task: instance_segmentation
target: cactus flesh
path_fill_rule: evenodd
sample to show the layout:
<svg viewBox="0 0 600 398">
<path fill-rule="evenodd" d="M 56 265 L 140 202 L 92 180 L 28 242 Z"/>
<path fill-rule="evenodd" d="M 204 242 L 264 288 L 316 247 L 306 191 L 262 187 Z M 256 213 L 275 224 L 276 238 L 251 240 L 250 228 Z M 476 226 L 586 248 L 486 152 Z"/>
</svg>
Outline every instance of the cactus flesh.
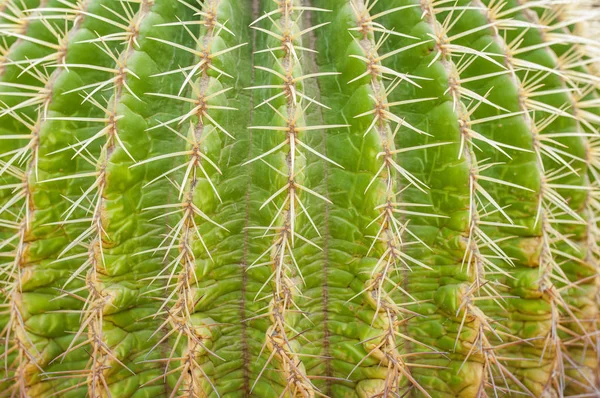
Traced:
<svg viewBox="0 0 600 398">
<path fill-rule="evenodd" d="M 600 43 L 590 34 L 597 11 L 573 0 L 0 0 L 0 343 L 0 397 L 548 397 L 599 397 L 600 228 Z"/>
</svg>

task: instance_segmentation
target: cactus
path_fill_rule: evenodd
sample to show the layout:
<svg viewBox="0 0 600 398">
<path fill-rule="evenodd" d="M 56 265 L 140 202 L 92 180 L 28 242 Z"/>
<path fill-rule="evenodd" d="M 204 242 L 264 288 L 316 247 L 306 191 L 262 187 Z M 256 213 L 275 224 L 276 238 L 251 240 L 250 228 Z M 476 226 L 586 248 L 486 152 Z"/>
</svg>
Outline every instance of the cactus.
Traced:
<svg viewBox="0 0 600 398">
<path fill-rule="evenodd" d="M 599 259 L 600 97 L 599 43 L 587 28 L 598 13 L 577 0 L 0 0 L 0 234 L 2 310 L 0 314 L 0 397 L 509 397 L 600 397 L 599 341 L 600 269 Z"/>
</svg>

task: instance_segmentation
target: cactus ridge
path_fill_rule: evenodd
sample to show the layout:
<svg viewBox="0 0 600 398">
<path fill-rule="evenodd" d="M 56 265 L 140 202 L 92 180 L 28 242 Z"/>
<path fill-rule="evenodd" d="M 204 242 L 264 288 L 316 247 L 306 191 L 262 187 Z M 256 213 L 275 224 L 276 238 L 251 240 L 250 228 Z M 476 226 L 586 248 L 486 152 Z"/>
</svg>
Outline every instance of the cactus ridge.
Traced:
<svg viewBox="0 0 600 398">
<path fill-rule="evenodd" d="M 22 134 L 2 137 L 11 140 L 24 140 L 26 144 L 8 153 L 9 159 L 3 162 L 1 173 L 15 177 L 22 182 L 10 185 L 17 193 L 3 205 L 3 215 L 10 208 L 17 208 L 20 212 L 12 223 L 19 232 L 13 237 L 17 242 L 13 260 L 3 275 L 7 277 L 6 297 L 9 319 L 2 333 L 6 342 L 4 356 L 5 369 L 14 368 L 14 372 L 9 378 L 13 383 L 13 388 L 17 391 L 25 388 L 24 381 L 29 363 L 33 365 L 42 373 L 43 369 L 37 364 L 36 357 L 41 355 L 25 331 L 25 326 L 19 304 L 22 273 L 21 267 L 26 265 L 25 241 L 31 227 L 31 218 L 35 208 L 32 204 L 33 200 L 29 180 L 32 175 L 38 176 L 38 164 L 41 128 L 47 117 L 47 110 L 52 98 L 51 88 L 60 74 L 60 68 L 49 74 L 36 70 L 32 65 L 48 65 L 55 62 L 63 63 L 68 40 L 67 33 L 55 29 L 49 25 L 45 25 L 45 34 L 56 40 L 50 42 L 34 36 L 26 36 L 17 29 L 10 34 L 15 40 L 10 48 L 15 52 L 31 43 L 40 47 L 49 54 L 39 59 L 34 59 L 31 65 L 24 66 L 23 60 L 13 59 L 4 64 L 2 86 L 24 91 L 26 99 L 12 107 L 3 110 L 3 115 L 10 115 L 25 128 L 26 134 Z M 32 84 L 22 84 L 14 82 L 13 76 L 7 76 L 10 67 L 12 73 L 28 73 L 33 79 Z M 37 110 L 28 114 L 17 112 L 31 106 L 38 106 Z M 24 23 L 21 30 L 26 31 L 30 26 Z M 75 35 L 77 25 L 68 34 Z M 72 23 L 74 18 L 69 18 L 64 21 Z M 33 17 L 39 16 L 39 12 L 34 12 Z M 21 57 L 27 57 L 26 49 Z M 7 95 L 12 95 L 17 93 L 6 92 Z M 10 59 L 11 51 L 6 56 Z M 42 8 L 47 3 L 41 3 Z M 33 68 L 33 73 L 28 71 Z"/>
<path fill-rule="evenodd" d="M 368 353 L 364 360 L 372 356 L 378 359 L 389 368 L 382 390 L 376 393 L 383 396 L 398 394 L 404 387 L 404 378 L 427 397 L 431 395 L 411 376 L 409 366 L 398 351 L 399 343 L 397 337 L 420 344 L 417 340 L 401 332 L 397 329 L 411 313 L 396 303 L 386 290 L 388 282 L 395 283 L 390 276 L 395 271 L 406 271 L 410 269 L 410 264 L 430 269 L 427 265 L 405 253 L 402 246 L 414 239 L 413 243 L 424 244 L 410 229 L 397 218 L 396 214 L 414 214 L 433 217 L 438 215 L 419 212 L 414 209 L 424 206 L 417 203 L 402 203 L 397 200 L 398 182 L 400 177 L 406 178 L 408 185 L 413 185 L 423 191 L 429 189 L 426 185 L 397 163 L 394 158 L 395 154 L 419 150 L 445 144 L 431 144 L 414 147 L 395 149 L 394 138 L 401 126 L 405 126 L 421 134 L 426 134 L 393 114 L 389 109 L 407 103 L 414 103 L 436 99 L 430 98 L 392 102 L 387 101 L 388 94 L 404 80 L 419 88 L 413 77 L 383 66 L 381 61 L 399 50 L 379 56 L 377 52 L 385 40 L 383 34 L 377 43 L 372 36 L 374 21 L 385 13 L 373 16 L 369 15 L 369 3 L 351 2 L 358 26 L 349 28 L 350 31 L 358 31 L 362 37 L 354 38 L 363 55 L 350 55 L 366 63 L 366 71 L 348 82 L 350 84 L 366 76 L 370 78 L 369 91 L 373 92 L 364 100 L 368 103 L 373 101 L 373 109 L 354 116 L 360 118 L 373 115 L 373 120 L 364 132 L 365 137 L 372 129 L 380 138 L 380 151 L 377 155 L 382 165 L 370 181 L 365 190 L 369 190 L 378 179 L 385 187 L 385 196 L 376 208 L 380 214 L 371 222 L 378 224 L 378 230 L 369 248 L 368 254 L 378 242 L 382 242 L 385 249 L 378 259 L 363 290 L 358 295 L 367 294 L 374 311 L 371 336 L 362 342 Z M 393 81 L 386 88 L 384 84 L 384 75 L 393 76 Z M 408 299 L 417 300 L 409 293 L 398 287 Z M 385 34 L 391 34 L 380 23 L 377 28 Z M 361 361 L 355 367 L 361 366 Z"/>
<path fill-rule="evenodd" d="M 598 333 L 600 280 L 598 256 L 600 76 L 597 64 L 600 47 L 591 27 L 598 13 L 579 0 L 160 0 L 0 0 L 0 255 L 0 324 L 1 396 L 130 397 L 391 397 L 579 397 L 600 395 Z"/>
<path fill-rule="evenodd" d="M 153 252 L 165 252 L 164 261 L 174 249 L 178 252 L 152 280 L 166 279 L 165 285 L 151 291 L 154 295 L 166 289 L 169 293 L 167 297 L 156 296 L 155 299 L 163 302 L 157 314 L 166 318 L 156 330 L 156 335 L 167 326 L 170 330 L 155 344 L 151 351 L 170 338 L 176 342 L 168 356 L 157 361 L 166 363 L 165 373 L 156 377 L 148 383 L 158 382 L 168 374 L 179 373 L 175 389 L 181 387 L 194 396 L 208 395 L 199 380 L 207 380 L 212 391 L 217 392 L 215 386 L 203 369 L 197 356 L 209 355 L 225 360 L 209 349 L 206 342 L 210 337 L 204 329 L 214 326 L 205 319 L 199 320 L 192 318 L 195 296 L 194 284 L 198 277 L 195 270 L 194 242 L 197 238 L 205 252 L 210 257 L 210 252 L 194 217 L 200 217 L 202 223 L 208 222 L 227 232 L 225 227 L 211 219 L 194 202 L 195 191 L 203 179 L 207 182 L 216 198 L 222 202 L 218 192 L 207 170 L 208 166 L 221 175 L 218 165 L 202 150 L 202 144 L 210 134 L 221 134 L 234 138 L 210 116 L 211 110 L 237 110 L 218 101 L 231 87 L 222 88 L 220 78 L 231 79 L 235 78 L 219 69 L 213 60 L 248 43 L 244 43 L 214 51 L 213 46 L 222 33 L 235 36 L 228 28 L 226 24 L 219 21 L 219 0 L 204 4 L 202 9 L 188 5 L 191 10 L 202 17 L 201 21 L 193 20 L 157 25 L 163 27 L 183 25 L 196 44 L 196 48 L 183 47 L 175 43 L 153 38 L 166 44 L 181 48 L 195 56 L 195 63 L 187 67 L 160 73 L 155 76 L 182 73 L 186 76 L 176 96 L 159 92 L 146 94 L 180 101 L 193 107 L 182 116 L 158 124 L 151 129 L 166 127 L 185 143 L 186 150 L 165 154 L 136 163 L 132 167 L 159 160 L 174 157 L 179 159 L 184 156 L 185 162 L 172 168 L 149 183 L 168 176 L 180 169 L 185 170 L 181 181 L 171 181 L 178 189 L 178 203 L 155 206 L 172 214 L 180 214 L 180 218 Z M 194 35 L 187 25 L 202 25 L 200 35 Z M 188 135 L 184 135 L 171 126 L 188 125 Z M 218 71 L 219 76 L 213 77 L 208 74 L 210 70 Z M 191 90 L 188 96 L 181 96 L 183 92 Z M 170 369 L 171 361 L 179 364 Z"/>
<path fill-rule="evenodd" d="M 67 350 L 62 355 L 67 356 L 72 350 L 88 344 L 91 350 L 89 363 L 86 367 L 87 376 L 81 385 L 87 385 L 89 393 L 93 396 L 100 395 L 108 389 L 104 373 L 109 360 L 113 360 L 133 374 L 135 373 L 116 357 L 106 342 L 103 333 L 103 311 L 105 306 L 109 305 L 109 295 L 105 293 L 100 274 L 100 269 L 106 267 L 102 243 L 105 233 L 102 220 L 102 210 L 104 206 L 104 192 L 107 182 L 107 168 L 110 157 L 117 145 L 131 156 L 119 137 L 120 131 L 118 123 L 117 107 L 125 91 L 135 96 L 127 82 L 128 77 L 136 74 L 128 66 L 128 59 L 133 51 L 133 46 L 137 39 L 139 26 L 149 11 L 150 4 L 142 1 L 139 12 L 129 22 L 122 52 L 117 56 L 108 47 L 103 48 L 116 63 L 116 67 L 108 72 L 113 76 L 96 86 L 84 100 L 98 88 L 113 90 L 113 96 L 106 105 L 96 104 L 104 111 L 105 125 L 94 136 L 82 142 L 75 152 L 75 156 L 80 155 L 94 140 L 105 140 L 101 145 L 100 155 L 96 161 L 96 171 L 91 173 L 76 174 L 68 177 L 75 178 L 89 178 L 93 181 L 80 197 L 74 201 L 65 216 L 65 222 L 85 200 L 93 203 L 87 213 L 90 218 L 90 227 L 80 234 L 60 255 L 67 254 L 74 247 L 86 241 L 88 246 L 87 259 L 71 276 L 63 289 L 75 278 L 84 278 L 89 295 L 83 300 L 85 304 L 82 310 L 81 325 Z M 106 36 L 100 36 L 100 46 L 105 46 Z M 85 336 L 82 342 L 78 342 L 80 336 Z"/>
<path fill-rule="evenodd" d="M 581 338 L 589 344 L 586 328 L 579 321 L 568 303 L 568 297 L 561 293 L 566 288 L 559 286 L 565 283 L 570 284 L 568 276 L 556 260 L 556 255 L 566 259 L 578 261 L 564 247 L 560 247 L 557 242 L 569 242 L 571 239 L 564 239 L 562 224 L 574 222 L 556 220 L 554 206 L 560 207 L 571 217 L 578 221 L 583 221 L 582 217 L 578 216 L 561 192 L 565 189 L 585 189 L 585 179 L 578 181 L 577 185 L 566 185 L 558 182 L 566 176 L 560 174 L 568 164 L 563 155 L 579 161 L 584 159 L 572 155 L 567 151 L 556 151 L 553 139 L 545 139 L 543 132 L 553 120 L 549 119 L 540 123 L 533 122 L 532 129 L 539 160 L 550 156 L 564 167 L 550 169 L 541 162 L 539 167 L 542 171 L 541 199 L 537 216 L 542 226 L 542 265 L 547 280 L 551 278 L 557 282 L 546 281 L 545 289 L 553 303 L 552 316 L 561 319 L 552 321 L 559 323 L 575 323 L 574 333 L 582 333 Z M 526 82 L 522 83 L 522 102 L 526 111 L 534 111 L 549 106 L 532 99 L 545 94 L 556 95 L 567 94 L 563 100 L 568 104 L 567 108 L 576 109 L 570 90 L 564 83 L 554 90 L 546 89 L 551 85 L 539 83 L 546 77 L 538 72 L 544 71 L 548 75 L 549 69 L 527 61 L 532 71 L 537 73 L 537 87 Z M 565 370 L 563 366 L 564 356 L 568 357 L 567 348 L 570 343 L 555 330 L 552 334 L 547 337 L 553 341 L 544 343 L 551 346 L 548 351 L 552 353 L 549 359 L 552 369 L 559 374 L 558 382 L 554 382 L 554 387 L 558 392 L 565 389 Z M 581 140 L 585 136 L 581 134 L 581 127 L 577 121 L 573 130 L 563 136 Z M 565 117 L 573 119 L 572 115 L 553 107 L 553 118 Z M 529 12 L 524 14 L 529 22 L 539 24 L 533 13 Z M 564 73 L 558 63 L 553 73 Z M 585 372 L 576 368 L 576 373 L 585 378 Z M 559 316 L 557 308 L 562 308 L 565 312 Z M 571 243 L 572 248 L 577 243 Z"/>
<path fill-rule="evenodd" d="M 548 69 L 539 64 L 520 59 L 514 56 L 518 53 L 518 40 L 508 44 L 499 36 L 499 32 L 495 31 L 495 38 L 504 55 L 504 65 L 515 85 L 519 89 L 516 96 L 520 116 L 525 124 L 533 133 L 531 139 L 532 145 L 530 150 L 535 153 L 536 167 L 543 181 L 545 172 L 542 160 L 545 156 L 541 148 L 545 146 L 545 142 L 541 141 L 539 134 L 541 130 L 536 124 L 532 117 L 536 109 L 536 104 L 528 101 L 528 83 L 520 78 L 517 71 L 523 69 L 535 75 L 540 71 L 547 72 Z M 559 205 L 565 206 L 564 199 L 553 191 L 547 191 L 542 187 L 538 188 L 540 197 L 535 217 L 535 223 L 541 225 L 541 239 L 540 270 L 545 280 L 549 280 L 554 265 L 548 261 L 547 254 L 552 240 L 548 223 L 548 208 L 544 205 L 547 204 L 551 209 L 553 201 L 558 201 Z M 514 20 L 504 19 L 506 15 L 501 12 L 504 5 L 491 2 L 488 6 L 482 5 L 487 8 L 487 21 L 499 27 L 511 27 L 515 25 Z M 518 342 L 521 339 L 525 340 L 528 336 L 516 335 L 511 338 Z M 499 348 L 502 350 L 515 344 L 508 343 Z M 545 288 L 552 288 L 551 284 Z M 551 256 L 549 261 L 553 261 Z"/>
<path fill-rule="evenodd" d="M 300 56 L 306 49 L 300 45 L 303 36 L 319 28 L 325 24 L 305 27 L 300 24 L 299 13 L 308 10 L 319 12 L 329 11 L 316 8 L 297 5 L 293 0 L 284 0 L 276 4 L 277 8 L 254 20 L 250 27 L 281 42 L 281 47 L 271 47 L 269 40 L 266 48 L 258 51 L 271 54 L 274 60 L 272 67 L 254 66 L 259 70 L 273 75 L 279 84 L 251 86 L 252 90 L 274 89 L 278 93 L 257 104 L 256 108 L 266 105 L 274 112 L 276 121 L 274 126 L 252 126 L 248 128 L 270 132 L 279 131 L 285 134 L 285 139 L 272 148 L 248 160 L 245 165 L 260 160 L 276 170 L 265 158 L 272 154 L 284 152 L 286 166 L 280 172 L 285 178 L 285 184 L 279 188 L 262 203 L 260 208 L 267 206 L 280 196 L 284 196 L 283 203 L 278 205 L 276 213 L 268 226 L 250 227 L 265 231 L 262 236 L 273 240 L 272 244 L 250 264 L 247 270 L 261 266 L 268 266 L 273 271 L 257 293 L 258 297 L 267 284 L 271 284 L 272 294 L 265 314 L 270 320 L 271 324 L 267 330 L 262 351 L 268 352 L 268 358 L 252 386 L 251 391 L 271 362 L 277 360 L 282 369 L 282 375 L 289 382 L 284 393 L 310 397 L 323 394 L 313 384 L 307 374 L 297 347 L 291 336 L 300 334 L 288 316 L 288 312 L 297 312 L 306 316 L 293 298 L 302 292 L 292 278 L 296 272 L 304 283 L 304 278 L 296 260 L 293 249 L 298 240 L 317 246 L 297 231 L 298 213 L 305 215 L 315 233 L 321 235 L 303 201 L 306 194 L 328 202 L 327 198 L 314 191 L 303 183 L 303 162 L 298 156 L 315 155 L 332 164 L 337 164 L 305 143 L 304 136 L 311 131 L 336 128 L 341 125 L 307 125 L 303 116 L 310 105 L 326 107 L 303 93 L 303 80 L 331 75 L 330 72 L 303 74 Z M 259 26 L 267 18 L 273 25 L 269 30 Z M 286 102 L 281 106 L 271 104 L 280 97 Z"/>
<path fill-rule="evenodd" d="M 453 26 L 461 20 L 454 18 L 454 13 L 463 12 L 459 7 L 448 12 L 442 24 L 433 23 L 436 34 L 436 43 L 440 51 L 439 59 L 445 69 L 449 71 L 449 85 L 448 90 L 453 100 L 453 108 L 456 112 L 461 136 L 461 144 L 458 157 L 464 156 L 469 168 L 469 209 L 468 234 L 462 266 L 466 266 L 472 280 L 460 302 L 456 315 L 463 313 L 458 333 L 459 337 L 468 318 L 476 334 L 472 345 L 463 362 L 467 362 L 473 354 L 483 357 L 483 372 L 480 389 L 485 389 L 488 382 L 496 390 L 494 378 L 498 376 L 505 380 L 517 380 L 518 386 L 526 390 L 518 380 L 496 357 L 495 349 L 489 340 L 492 336 L 502 340 L 492 325 L 494 321 L 476 304 L 478 300 L 500 300 L 504 297 L 497 291 L 497 285 L 488 279 L 487 274 L 497 272 L 508 275 L 505 271 L 499 269 L 489 257 L 491 253 L 512 265 L 511 259 L 481 227 L 487 225 L 510 228 L 515 224 L 499 203 L 500 198 L 492 194 L 489 186 L 495 184 L 527 190 L 525 187 L 503 179 L 490 176 L 487 171 L 496 165 L 491 161 L 479 160 L 475 150 L 479 145 L 486 144 L 501 154 L 507 156 L 506 149 L 517 148 L 488 138 L 479 132 L 482 124 L 512 116 L 513 114 L 498 104 L 488 99 L 489 92 L 481 93 L 471 90 L 464 84 L 462 76 L 472 63 L 481 58 L 495 65 L 497 62 L 486 53 L 486 47 L 480 51 L 462 45 L 456 42 L 465 35 L 475 33 L 487 25 L 481 26 L 456 35 L 452 35 Z M 477 108 L 483 104 L 507 112 L 500 115 L 482 119 L 475 119 Z M 433 4 L 429 4 L 426 11 L 433 17 L 442 11 L 438 11 Z M 501 216 L 499 221 L 487 221 L 499 212 Z M 484 248 L 491 252 L 485 255 Z M 504 386 L 510 391 L 506 381 Z M 461 58 L 455 63 L 457 56 Z"/>
<path fill-rule="evenodd" d="M 585 165 L 585 173 L 577 189 L 583 190 L 585 196 L 581 207 L 585 224 L 581 231 L 572 238 L 579 249 L 579 254 L 573 255 L 564 244 L 556 253 L 576 264 L 582 264 L 593 273 L 598 268 L 594 257 L 597 228 L 591 212 L 592 198 L 590 194 L 592 186 L 594 167 L 589 154 L 592 144 L 588 134 L 594 128 L 589 122 L 591 114 L 581 111 L 581 102 L 594 101 L 597 95 L 590 84 L 590 80 L 575 77 L 579 82 L 579 90 L 573 92 L 565 83 L 563 86 L 570 105 L 570 110 L 576 122 L 575 134 L 579 137 L 583 150 L 579 156 Z M 584 386 L 594 379 L 587 364 L 593 364 L 597 355 L 585 353 L 585 347 L 594 344 L 590 336 L 595 330 L 588 320 L 590 315 L 582 315 L 587 311 L 591 311 L 592 318 L 597 313 L 595 308 L 580 304 L 590 300 L 593 304 L 597 299 L 597 287 L 590 283 L 589 279 L 580 277 L 569 268 L 563 267 L 563 282 L 567 287 L 574 283 L 581 287 L 582 293 L 564 295 L 564 307 L 569 316 L 562 320 L 561 329 L 572 336 L 582 335 L 583 346 L 579 341 L 574 345 L 566 338 L 560 348 L 561 360 L 565 358 L 567 363 L 576 365 L 565 367 L 561 388 L 565 388 L 568 380 Z M 557 72 L 571 76 L 581 73 L 591 73 L 586 66 L 576 65 L 585 59 L 585 50 L 577 51 L 573 48 L 565 50 L 553 44 L 550 46 L 557 58 Z M 570 44 L 573 40 L 569 31 L 564 25 L 564 19 L 568 19 L 567 10 L 561 6 L 556 5 L 544 11 L 538 21 L 546 25 L 556 24 L 558 32 L 541 37 L 549 44 L 556 40 L 564 40 Z M 569 62 L 577 61 L 575 66 L 569 67 Z M 571 392 L 573 388 L 567 386 L 567 391 Z M 584 366 L 577 366 L 579 361 Z"/>
</svg>

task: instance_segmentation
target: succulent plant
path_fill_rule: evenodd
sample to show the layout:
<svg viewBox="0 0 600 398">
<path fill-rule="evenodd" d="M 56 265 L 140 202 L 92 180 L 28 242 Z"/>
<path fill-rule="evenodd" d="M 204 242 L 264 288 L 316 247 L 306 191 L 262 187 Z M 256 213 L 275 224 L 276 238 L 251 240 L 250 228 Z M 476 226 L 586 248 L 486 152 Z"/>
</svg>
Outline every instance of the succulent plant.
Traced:
<svg viewBox="0 0 600 398">
<path fill-rule="evenodd" d="M 600 212 L 600 71 L 597 67 L 600 45 L 586 28 L 597 12 L 571 0 L 0 0 L 0 296 L 0 397 L 414 397 L 600 397 L 599 341 L 600 267 L 598 216 Z"/>
</svg>

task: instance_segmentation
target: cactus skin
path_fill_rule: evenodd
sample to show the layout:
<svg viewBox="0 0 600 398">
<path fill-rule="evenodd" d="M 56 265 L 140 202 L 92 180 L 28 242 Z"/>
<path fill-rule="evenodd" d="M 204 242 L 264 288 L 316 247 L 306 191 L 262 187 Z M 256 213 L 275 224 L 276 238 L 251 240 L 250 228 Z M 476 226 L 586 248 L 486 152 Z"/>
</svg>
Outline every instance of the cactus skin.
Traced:
<svg viewBox="0 0 600 398">
<path fill-rule="evenodd" d="M 508 0 L 275 0 L 78 0 L 0 0 L 0 234 L 2 310 L 0 314 L 0 397 L 63 397 L 373 397 L 600 396 L 598 337 L 600 294 L 599 203 L 600 72 L 596 64 L 600 46 L 586 29 L 593 12 L 581 13 L 583 2 Z"/>
</svg>

